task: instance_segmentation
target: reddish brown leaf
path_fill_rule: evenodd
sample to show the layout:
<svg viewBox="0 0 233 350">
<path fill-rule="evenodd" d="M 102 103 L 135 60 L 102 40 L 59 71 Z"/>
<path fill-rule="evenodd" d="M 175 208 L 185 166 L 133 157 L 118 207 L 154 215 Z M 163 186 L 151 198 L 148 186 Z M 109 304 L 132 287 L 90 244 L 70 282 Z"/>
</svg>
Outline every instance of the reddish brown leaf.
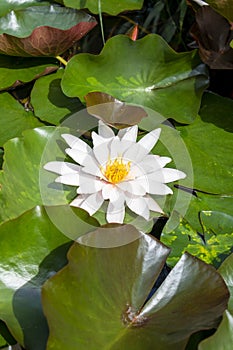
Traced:
<svg viewBox="0 0 233 350">
<path fill-rule="evenodd" d="M 5 34 L 0 34 L 0 53 L 9 55 L 14 56 L 21 56 L 25 57 L 32 56 L 38 57 L 39 56 L 50 56 L 54 57 L 61 54 L 73 45 L 77 41 L 81 39 L 84 35 L 94 27 L 98 23 L 94 20 L 89 22 L 81 22 L 67 30 L 63 30 L 46 26 L 42 26 L 34 29 L 31 35 L 25 38 L 20 38 Z"/>
<path fill-rule="evenodd" d="M 233 32 L 229 23 L 226 18 L 225 18 L 216 12 L 209 6 L 202 6 L 196 13 L 196 23 L 191 30 L 191 33 L 199 45 L 199 53 L 202 60 L 213 69 L 233 69 L 233 50 L 230 46 L 230 43 L 233 37 Z"/>
<path fill-rule="evenodd" d="M 147 116 L 146 112 L 142 107 L 130 105 L 123 102 L 119 100 L 108 94 L 100 92 L 89 92 L 85 97 L 87 108 L 88 113 L 105 122 L 106 123 L 119 129 L 138 124 L 142 119 Z"/>
</svg>

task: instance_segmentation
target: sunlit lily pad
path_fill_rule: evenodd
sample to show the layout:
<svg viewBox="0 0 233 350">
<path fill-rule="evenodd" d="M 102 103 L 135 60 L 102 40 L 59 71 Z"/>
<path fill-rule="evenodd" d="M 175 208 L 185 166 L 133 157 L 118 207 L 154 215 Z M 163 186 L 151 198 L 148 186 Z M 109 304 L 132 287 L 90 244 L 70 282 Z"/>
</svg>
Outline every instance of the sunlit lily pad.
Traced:
<svg viewBox="0 0 233 350">
<path fill-rule="evenodd" d="M 151 108 L 157 112 L 162 114 L 165 118 L 172 118 L 183 123 L 190 123 L 195 119 L 199 109 L 202 92 L 208 81 L 205 68 L 200 62 L 196 51 L 183 53 L 177 53 L 171 49 L 165 41 L 158 35 L 152 34 L 133 42 L 129 37 L 120 35 L 109 39 L 99 55 L 81 54 L 74 56 L 68 63 L 62 81 L 62 87 L 65 94 L 70 97 L 79 97 L 81 101 L 84 101 L 84 96 L 91 92 L 97 91 L 109 94 L 122 101 Z"/>
<path fill-rule="evenodd" d="M 101 11 L 112 15 L 116 15 L 120 13 L 120 12 L 134 10 L 139 9 L 143 6 L 143 1 L 141 0 L 110 0 L 112 1 L 106 0 L 101 0 L 98 5 L 98 1 L 94 0 L 59 0 L 56 2 L 64 3 L 67 7 L 71 7 L 79 9 L 86 8 L 87 8 L 93 13 L 97 14 Z"/>
<path fill-rule="evenodd" d="M 8 140 L 15 137 L 20 136 L 24 130 L 28 129 L 32 129 L 43 125 L 33 114 L 31 111 L 26 111 L 23 106 L 10 95 L 6 92 L 7 93 L 0 94 L 0 104 L 1 106 L 0 121 L 1 126 L 0 131 L 0 147 Z"/>
<path fill-rule="evenodd" d="M 159 242 L 144 234 L 131 243 L 110 249 L 96 248 L 80 244 L 75 244 L 71 247 L 68 257 L 69 261 L 68 265 L 45 283 L 42 294 L 43 307 L 49 324 L 50 334 L 47 349 L 61 349 L 72 350 L 77 347 L 81 350 L 103 348 L 114 350 L 118 349 L 151 350 L 156 343 L 156 350 L 183 350 L 191 334 L 198 330 L 211 328 L 219 324 L 219 318 L 227 305 L 228 291 L 222 279 L 215 269 L 188 254 L 184 255 L 149 301 L 146 300 L 152 286 L 159 274 L 168 254 L 169 250 Z M 122 228 L 119 227 L 119 236 Z M 65 299 L 65 303 L 60 302 Z"/>
<path fill-rule="evenodd" d="M 40 349 L 45 348 L 48 332 L 46 320 L 43 314 L 42 310 L 40 297 L 41 287 L 45 280 L 54 274 L 66 264 L 66 255 L 69 245 L 69 241 L 51 222 L 43 208 L 36 207 L 15 220 L 7 222 L 0 226 L 1 246 L 0 269 L 0 319 L 4 320 L 16 339 L 28 349 Z"/>
<path fill-rule="evenodd" d="M 40 6 L 30 7 L 16 12 L 12 12 L 4 17 L 0 18 L 0 53 L 15 56 L 56 56 L 64 52 L 83 36 L 97 24 L 96 20 L 91 16 L 84 12 L 53 5 L 49 6 Z"/>
</svg>

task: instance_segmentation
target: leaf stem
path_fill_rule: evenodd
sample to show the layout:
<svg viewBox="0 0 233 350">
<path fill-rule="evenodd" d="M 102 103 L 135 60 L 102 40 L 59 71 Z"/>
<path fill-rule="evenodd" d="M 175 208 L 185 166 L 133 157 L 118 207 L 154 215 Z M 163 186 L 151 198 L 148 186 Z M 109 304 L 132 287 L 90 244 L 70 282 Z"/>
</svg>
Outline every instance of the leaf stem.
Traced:
<svg viewBox="0 0 233 350">
<path fill-rule="evenodd" d="M 55 57 L 62 63 L 62 64 L 66 66 L 68 62 L 63 58 L 62 57 L 58 55 L 58 56 Z"/>
<path fill-rule="evenodd" d="M 98 10 L 100 25 L 102 38 L 103 44 L 104 46 L 105 44 L 104 32 L 103 27 L 102 12 L 101 5 L 101 0 L 98 0 Z"/>
</svg>

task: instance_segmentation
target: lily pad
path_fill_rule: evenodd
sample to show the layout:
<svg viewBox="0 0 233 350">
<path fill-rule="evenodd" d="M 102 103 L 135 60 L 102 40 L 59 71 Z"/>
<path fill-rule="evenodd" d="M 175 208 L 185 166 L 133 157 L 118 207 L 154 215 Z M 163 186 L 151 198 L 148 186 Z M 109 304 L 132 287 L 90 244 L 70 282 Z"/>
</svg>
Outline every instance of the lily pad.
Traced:
<svg viewBox="0 0 233 350">
<path fill-rule="evenodd" d="M 67 117 L 85 107 L 83 105 L 78 98 L 70 98 L 65 95 L 64 94 L 61 89 L 61 79 L 65 70 L 59 69 L 56 73 L 41 78 L 36 81 L 31 93 L 31 103 L 33 107 L 35 115 L 41 119 L 52 124 L 58 125 Z"/>
<path fill-rule="evenodd" d="M 96 92 L 91 92 L 86 95 L 85 98 L 88 113 L 92 115 L 106 123 L 114 127 L 119 129 L 138 124 L 141 120 L 147 116 L 146 111 L 142 108 L 138 106 L 128 105 L 124 103 L 110 95 L 104 93 Z"/>
<path fill-rule="evenodd" d="M 82 8 L 87 8 L 93 13 L 97 14 L 100 12 L 104 12 L 112 15 L 116 15 L 120 13 L 120 12 L 134 10 L 139 9 L 143 6 L 143 1 L 141 0 L 112 0 L 110 1 L 106 0 L 102 0 L 99 2 L 95 0 L 65 0 L 61 1 L 61 0 L 57 2 L 62 2 L 65 6 L 73 8 L 81 9 Z"/>
<path fill-rule="evenodd" d="M 223 16 L 227 18 L 228 18 L 228 20 L 232 22 L 233 20 L 233 5 L 231 0 L 204 0 L 212 7 Z"/>
<path fill-rule="evenodd" d="M 114 350 L 118 349 L 151 350 L 156 343 L 156 350 L 180 350 L 184 349 L 191 334 L 197 330 L 211 328 L 218 325 L 219 319 L 227 305 L 228 291 L 221 277 L 214 268 L 187 254 L 184 255 L 152 297 L 146 301 L 151 288 L 158 276 L 169 252 L 168 248 L 149 236 L 144 234 L 139 238 L 135 239 L 132 243 L 110 249 L 96 248 L 76 243 L 71 248 L 68 255 L 69 264 L 44 284 L 42 294 L 42 300 L 44 311 L 48 320 L 50 335 L 47 345 L 47 349 L 63 349 L 70 350 L 75 348 L 95 350 L 102 348 Z M 135 228 L 129 226 L 128 230 L 135 230 L 135 238 L 138 233 Z M 121 226 L 117 235 L 121 236 Z M 60 301 L 66 299 L 66 304 Z"/>
<path fill-rule="evenodd" d="M 57 63 L 54 59 L 50 58 L 45 59 L 41 58 L 24 58 L 0 55 L 0 90 L 5 90 L 16 84 L 21 82 L 25 83 L 37 78 L 48 71 L 56 70 L 58 68 Z"/>
<path fill-rule="evenodd" d="M 0 17 L 4 16 L 11 11 L 14 10 L 14 11 L 26 8 L 32 6 L 36 6 L 36 5 L 40 6 L 48 4 L 48 2 L 39 0 L 22 0 L 15 2 L 17 1 L 7 0 L 1 0 L 0 15 Z"/>
<path fill-rule="evenodd" d="M 20 136 L 24 130 L 33 128 L 38 127 L 43 125 L 30 111 L 26 111 L 20 103 L 14 99 L 11 95 L 7 93 L 0 94 L 0 103 L 1 107 L 0 122 L 1 126 L 0 133 L 0 147 L 8 140 L 15 137 Z"/>
<path fill-rule="evenodd" d="M 0 17 L 0 53 L 15 56 L 56 56 L 62 53 L 72 46 L 74 42 L 79 40 L 90 30 L 97 24 L 95 18 L 84 12 L 55 5 L 49 6 L 40 6 L 30 7 L 16 12 L 12 12 L 4 17 Z"/>
<path fill-rule="evenodd" d="M 61 233 L 51 222 L 43 208 L 38 206 L 17 219 L 5 223 L 0 226 L 1 246 L 0 268 L 1 272 L 0 277 L 0 318 L 4 320 L 15 338 L 29 350 L 40 349 L 44 349 L 46 344 L 48 333 L 47 323 L 42 311 L 41 302 L 41 287 L 45 280 L 54 274 L 66 264 L 66 254 L 70 244 L 68 238 Z"/>
<path fill-rule="evenodd" d="M 91 92 L 97 91 L 109 94 L 122 101 L 147 107 L 152 109 L 161 114 L 166 118 L 172 118 L 183 123 L 190 123 L 196 118 L 200 105 L 200 101 L 202 93 L 208 82 L 205 67 L 201 64 L 196 51 L 183 53 L 175 53 L 162 38 L 154 33 L 136 41 L 132 41 L 129 37 L 121 35 L 115 36 L 108 40 L 102 51 L 99 55 L 83 54 L 75 55 L 68 63 L 62 81 L 62 88 L 65 94 L 70 97 L 79 97 L 81 101 L 84 101 L 84 96 Z"/>
<path fill-rule="evenodd" d="M 218 349 L 230 350 L 232 349 L 233 339 L 233 331 L 232 333 L 233 325 L 233 268 L 233 254 L 231 254 L 223 263 L 219 268 L 219 272 L 222 276 L 230 292 L 230 298 L 228 306 L 228 310 L 224 312 L 222 321 L 220 325 L 214 335 L 206 339 L 199 344 L 198 350 L 220 350 Z"/>
<path fill-rule="evenodd" d="M 171 255 L 168 259 L 168 264 L 173 267 L 177 262 L 182 254 L 186 251 L 209 264 L 218 266 L 223 259 L 232 252 L 233 246 L 233 216 L 231 216 L 221 212 L 211 211 L 201 211 L 199 214 L 199 218 L 202 228 L 201 232 L 196 231 L 185 219 L 181 220 L 180 224 L 173 232 L 162 232 L 161 241 L 172 249 L 171 251 Z"/>
</svg>

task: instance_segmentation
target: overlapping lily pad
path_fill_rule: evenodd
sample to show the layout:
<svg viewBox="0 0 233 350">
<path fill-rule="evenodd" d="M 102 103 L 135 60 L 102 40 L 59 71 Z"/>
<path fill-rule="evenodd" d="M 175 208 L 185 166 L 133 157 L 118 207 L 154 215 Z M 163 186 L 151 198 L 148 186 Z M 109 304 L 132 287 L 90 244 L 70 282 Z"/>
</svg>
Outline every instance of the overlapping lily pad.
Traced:
<svg viewBox="0 0 233 350">
<path fill-rule="evenodd" d="M 205 67 L 201 64 L 196 51 L 183 53 L 175 53 L 160 36 L 151 34 L 137 41 L 132 41 L 129 37 L 120 35 L 112 38 L 108 40 L 100 55 L 80 54 L 73 57 L 68 63 L 62 81 L 62 87 L 65 94 L 71 97 L 78 97 L 83 101 L 85 96 L 90 92 L 97 91 L 109 94 L 123 101 L 137 104 L 151 108 L 160 113 L 166 118 L 172 118 L 183 123 L 190 123 L 195 119 L 199 109 L 202 92 L 208 82 Z"/>
<path fill-rule="evenodd" d="M 233 244 L 233 216 L 231 216 L 221 212 L 211 211 L 200 211 L 199 214 L 200 225 L 202 226 L 202 230 L 199 232 L 192 227 L 185 219 L 181 220 L 180 224 L 176 229 L 171 232 L 163 232 L 160 240 L 171 248 L 171 255 L 168 259 L 169 265 L 174 266 L 182 254 L 186 251 L 195 256 L 196 256 L 207 263 L 212 265 L 219 266 L 221 260 L 231 253 Z"/>
<path fill-rule="evenodd" d="M 0 17 L 0 53 L 15 56 L 56 56 L 62 53 L 72 46 L 74 42 L 80 39 L 97 24 L 95 18 L 84 12 L 58 6 L 60 5 L 52 5 L 50 6 L 40 6 L 30 7 L 14 12 L 13 10 L 4 17 Z"/>
<path fill-rule="evenodd" d="M 56 125 L 60 124 L 63 120 L 71 114 L 76 112 L 85 107 L 83 105 L 78 98 L 69 98 L 62 92 L 61 87 L 61 79 L 65 70 L 61 69 L 54 74 L 43 77 L 36 81 L 36 82 L 31 93 L 31 103 L 33 107 L 35 113 L 40 119 Z M 40 102 L 43 100 L 43 103 Z"/>
<path fill-rule="evenodd" d="M 230 292 L 230 297 L 228 305 L 228 310 L 224 311 L 223 319 L 215 334 L 201 342 L 198 348 L 200 350 L 217 350 L 222 349 L 227 350 L 231 350 L 233 342 L 233 331 L 232 333 L 233 325 L 233 253 L 223 263 L 219 268 L 219 272 L 222 276 Z"/>
<path fill-rule="evenodd" d="M 141 0 L 111 0 L 113 1 L 105 0 L 98 1 L 94 0 L 58 0 L 58 2 L 63 3 L 68 7 L 78 8 L 76 9 L 88 8 L 91 12 L 96 14 L 100 12 L 104 12 L 112 15 L 116 15 L 120 13 L 120 12 L 134 10 L 139 9 L 143 6 L 143 1 Z"/>
<path fill-rule="evenodd" d="M 24 130 L 28 129 L 32 129 L 43 125 L 33 114 L 31 111 L 26 111 L 23 106 L 10 95 L 6 92 L 7 93 L 0 94 L 0 104 L 1 106 L 0 121 L 1 126 L 0 131 L 0 147 L 8 140 L 15 137 L 20 136 Z"/>
<path fill-rule="evenodd" d="M 184 349 L 190 335 L 196 331 L 216 326 L 227 304 L 228 292 L 220 276 L 215 269 L 192 257 L 188 254 L 184 255 L 152 297 L 146 302 L 147 297 L 154 282 L 158 276 L 169 252 L 167 248 L 147 235 L 143 235 L 131 243 L 110 249 L 96 248 L 80 244 L 74 244 L 68 254 L 69 261 L 68 265 L 45 283 L 42 294 L 43 306 L 49 324 L 50 334 L 47 349 L 62 349 L 73 350 L 77 345 L 80 350 L 103 348 L 114 350 L 118 349 L 151 350 L 156 343 L 156 350 L 180 350 Z M 137 230 L 129 225 L 129 230 Z M 121 235 L 121 227 L 119 227 L 118 235 Z M 66 299 L 66 304 L 60 301 Z"/>
<path fill-rule="evenodd" d="M 227 18 L 228 18 L 229 21 L 233 21 L 233 5 L 231 0 L 220 0 L 222 1 L 216 0 L 205 0 L 206 2 L 222 15 Z"/>
<path fill-rule="evenodd" d="M 0 55 L 0 90 L 4 90 L 13 86 L 21 84 L 19 82 L 25 83 L 29 82 L 48 72 L 56 70 L 58 68 L 57 63 L 54 59 L 50 58 L 45 59 L 39 58 L 24 58 Z"/>
<path fill-rule="evenodd" d="M 0 227 L 1 246 L 0 267 L 0 319 L 4 320 L 15 338 L 29 350 L 40 349 L 44 349 L 48 334 L 47 323 L 42 311 L 40 296 L 41 291 L 41 287 L 45 280 L 54 274 L 66 264 L 66 254 L 70 244 L 68 238 L 61 233 L 51 222 L 47 215 L 45 210 L 41 207 L 36 207 L 15 220 L 4 223 Z"/>
<path fill-rule="evenodd" d="M 50 3 L 46 2 L 48 1 L 34 0 L 22 0 L 18 1 L 6 0 L 1 0 L 0 15 L 0 17 L 4 16 L 9 12 L 13 10 L 15 11 L 18 10 L 26 8 L 32 6 L 42 6 Z"/>
</svg>

